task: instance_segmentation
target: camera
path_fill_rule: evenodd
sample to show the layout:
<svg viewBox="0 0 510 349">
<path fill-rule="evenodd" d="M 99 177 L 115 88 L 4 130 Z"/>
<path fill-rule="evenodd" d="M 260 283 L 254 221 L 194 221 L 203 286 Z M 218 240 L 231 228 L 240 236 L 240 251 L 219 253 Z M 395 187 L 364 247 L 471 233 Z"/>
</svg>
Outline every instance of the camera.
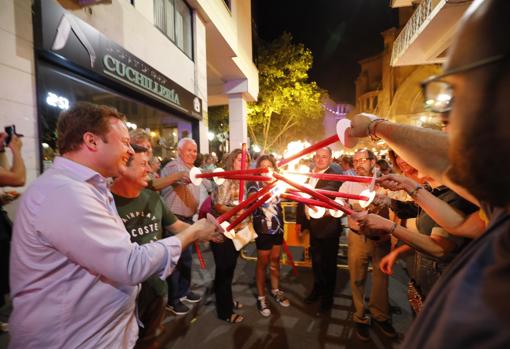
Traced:
<svg viewBox="0 0 510 349">
<path fill-rule="evenodd" d="M 23 135 L 16 132 L 16 126 L 13 124 L 14 125 L 6 126 L 4 129 L 7 136 L 5 139 L 5 144 L 7 147 L 10 143 L 12 139 L 12 136 L 15 135 L 19 137 L 23 137 Z"/>
</svg>

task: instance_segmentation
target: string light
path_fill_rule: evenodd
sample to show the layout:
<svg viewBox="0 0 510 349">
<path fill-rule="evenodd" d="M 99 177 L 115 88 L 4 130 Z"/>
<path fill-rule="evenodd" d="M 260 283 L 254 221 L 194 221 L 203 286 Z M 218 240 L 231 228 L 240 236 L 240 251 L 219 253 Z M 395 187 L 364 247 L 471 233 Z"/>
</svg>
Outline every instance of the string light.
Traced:
<svg viewBox="0 0 510 349">
<path fill-rule="evenodd" d="M 352 109 L 351 105 L 347 104 L 338 104 L 337 106 L 337 110 L 335 110 L 331 108 L 324 104 L 322 104 L 322 105 L 326 111 L 334 115 L 339 116 L 344 116 L 348 114 Z M 340 109 L 340 111 L 336 111 L 339 109 Z"/>
</svg>

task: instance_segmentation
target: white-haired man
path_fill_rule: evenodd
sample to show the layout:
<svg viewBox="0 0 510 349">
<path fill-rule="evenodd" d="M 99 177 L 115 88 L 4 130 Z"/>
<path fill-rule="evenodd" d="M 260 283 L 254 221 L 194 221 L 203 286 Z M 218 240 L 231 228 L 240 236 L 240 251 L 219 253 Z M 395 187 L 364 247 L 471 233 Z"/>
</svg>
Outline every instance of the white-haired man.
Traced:
<svg viewBox="0 0 510 349">
<path fill-rule="evenodd" d="M 182 302 L 185 301 L 195 303 L 200 301 L 202 297 L 190 291 L 191 280 L 192 252 L 191 245 L 188 249 L 182 252 L 179 262 L 173 274 L 167 279 L 169 291 L 168 300 L 169 309 L 177 315 L 182 315 L 187 313 L 191 309 Z M 165 201 L 167 208 L 181 220 L 187 223 L 193 224 L 193 217 L 198 211 L 200 192 L 200 187 L 190 183 L 188 176 L 183 176 L 180 180 L 167 187 L 162 190 L 162 195 Z M 178 144 L 178 157 L 174 160 L 168 163 L 161 171 L 161 176 L 166 177 L 176 173 L 188 173 L 193 166 L 197 156 L 197 144 L 192 138 L 182 138 Z"/>
</svg>

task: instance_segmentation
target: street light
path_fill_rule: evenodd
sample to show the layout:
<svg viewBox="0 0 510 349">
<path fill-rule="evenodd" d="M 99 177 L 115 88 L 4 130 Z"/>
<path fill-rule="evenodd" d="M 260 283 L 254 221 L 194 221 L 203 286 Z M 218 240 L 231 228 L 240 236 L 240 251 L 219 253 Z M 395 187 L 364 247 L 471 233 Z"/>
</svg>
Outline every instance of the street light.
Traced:
<svg viewBox="0 0 510 349">
<path fill-rule="evenodd" d="M 208 134 L 208 139 L 209 141 L 213 141 L 215 137 L 215 134 L 213 132 L 209 131 Z"/>
</svg>

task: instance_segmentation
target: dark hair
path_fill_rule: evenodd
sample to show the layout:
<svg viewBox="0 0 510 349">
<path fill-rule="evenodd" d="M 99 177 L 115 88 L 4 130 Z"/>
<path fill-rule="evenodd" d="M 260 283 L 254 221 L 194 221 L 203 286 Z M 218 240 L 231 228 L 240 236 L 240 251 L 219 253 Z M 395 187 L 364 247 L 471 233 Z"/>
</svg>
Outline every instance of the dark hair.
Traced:
<svg viewBox="0 0 510 349">
<path fill-rule="evenodd" d="M 345 164 L 345 163 L 349 165 L 349 167 L 353 168 L 353 160 L 352 156 L 347 155 L 343 155 L 340 160 L 341 160 L 341 162 Z"/>
<path fill-rule="evenodd" d="M 142 146 L 140 146 L 136 144 L 132 143 L 131 146 L 136 154 L 146 152 L 148 151 L 148 149 Z M 126 164 L 126 166 L 130 166 L 134 158 L 133 156 L 130 156 Z"/>
<path fill-rule="evenodd" d="M 197 153 L 197 156 L 194 162 L 194 166 L 197 167 L 201 167 L 204 160 L 204 156 L 200 153 Z"/>
<path fill-rule="evenodd" d="M 391 172 L 392 170 L 391 166 L 389 164 L 386 160 L 382 159 L 380 159 L 376 161 L 376 163 L 380 168 L 381 172 Z"/>
<path fill-rule="evenodd" d="M 360 149 L 356 151 L 356 153 L 359 152 L 367 152 L 368 159 L 371 160 L 377 160 L 377 159 L 374 153 L 370 150 L 365 148 L 366 149 Z"/>
<path fill-rule="evenodd" d="M 83 135 L 88 132 L 98 135 L 106 143 L 106 136 L 110 130 L 109 118 L 115 118 L 121 120 L 125 120 L 125 116 L 112 107 L 84 102 L 78 102 L 70 109 L 62 112 L 59 117 L 57 124 L 57 146 L 61 155 L 69 152 L 78 150 L 83 143 Z"/>
<path fill-rule="evenodd" d="M 238 148 L 233 150 L 223 158 L 224 169 L 228 171 L 229 170 L 233 170 L 233 168 L 234 162 L 238 155 L 242 153 L 241 149 Z M 248 153 L 246 153 L 246 159 L 248 163 L 250 161 L 250 157 Z"/>
<path fill-rule="evenodd" d="M 273 155 L 267 154 L 266 155 L 262 155 L 257 158 L 256 163 L 256 168 L 259 168 L 261 163 L 261 162 L 265 160 L 270 161 L 273 166 L 273 168 L 275 168 L 277 167 L 276 162 L 276 160 Z"/>
</svg>

